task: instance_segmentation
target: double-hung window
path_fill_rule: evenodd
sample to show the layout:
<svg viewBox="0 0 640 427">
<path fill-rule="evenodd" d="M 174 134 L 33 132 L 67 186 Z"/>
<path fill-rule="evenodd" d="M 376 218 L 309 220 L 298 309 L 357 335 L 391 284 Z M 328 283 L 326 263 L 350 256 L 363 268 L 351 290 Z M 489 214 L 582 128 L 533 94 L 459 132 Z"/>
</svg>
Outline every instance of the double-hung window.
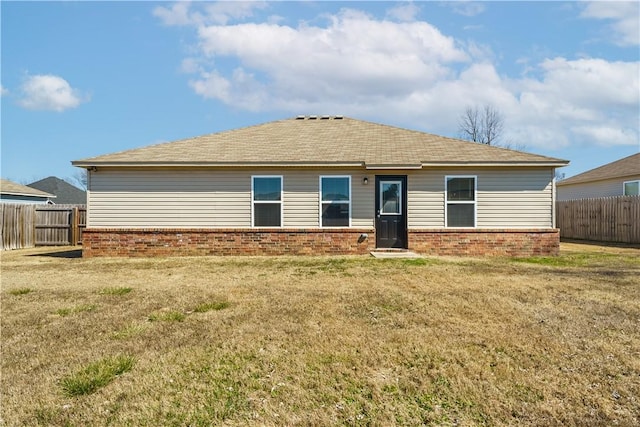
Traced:
<svg viewBox="0 0 640 427">
<path fill-rule="evenodd" d="M 283 182 L 282 176 L 252 176 L 252 227 L 280 227 L 282 224 L 282 204 Z"/>
<path fill-rule="evenodd" d="M 446 227 L 476 227 L 476 184 L 477 178 L 474 176 L 445 176 L 445 182 L 446 188 L 445 195 Z"/>
<path fill-rule="evenodd" d="M 640 180 L 637 180 L 633 181 L 627 181 L 623 183 L 623 195 L 627 196 L 632 195 L 640 195 Z"/>
<path fill-rule="evenodd" d="M 320 222 L 322 227 L 349 227 L 351 214 L 351 176 L 320 176 Z"/>
</svg>

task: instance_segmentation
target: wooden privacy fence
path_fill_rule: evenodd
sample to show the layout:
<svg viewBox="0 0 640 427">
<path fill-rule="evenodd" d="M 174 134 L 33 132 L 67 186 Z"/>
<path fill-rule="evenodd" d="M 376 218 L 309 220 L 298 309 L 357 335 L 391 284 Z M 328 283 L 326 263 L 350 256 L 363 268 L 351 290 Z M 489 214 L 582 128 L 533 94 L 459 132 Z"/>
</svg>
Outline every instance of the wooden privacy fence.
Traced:
<svg viewBox="0 0 640 427">
<path fill-rule="evenodd" d="M 26 204 L 14 204 L 0 203 L 1 220 L 0 229 L 0 245 L 2 250 L 7 250 L 33 247 L 35 243 L 35 206 Z"/>
<path fill-rule="evenodd" d="M 640 243 L 640 196 L 620 196 L 614 197 L 560 201 L 556 202 L 556 225 L 560 230 L 560 234 L 562 238 L 576 239 L 607 242 L 634 243 Z"/>
<path fill-rule="evenodd" d="M 2 224 L 0 224 L 0 242 L 2 250 L 26 248 L 37 246 L 58 245 L 74 245 L 82 243 L 82 234 L 86 224 L 86 205 L 41 205 L 13 204 L 1 203 L 0 208 L 2 212 Z"/>
</svg>

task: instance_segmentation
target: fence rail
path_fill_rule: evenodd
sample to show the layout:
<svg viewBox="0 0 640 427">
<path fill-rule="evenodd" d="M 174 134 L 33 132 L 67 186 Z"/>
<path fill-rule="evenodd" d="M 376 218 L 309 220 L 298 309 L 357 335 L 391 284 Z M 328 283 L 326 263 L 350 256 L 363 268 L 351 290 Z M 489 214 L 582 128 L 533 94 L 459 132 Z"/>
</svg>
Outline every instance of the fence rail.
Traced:
<svg viewBox="0 0 640 427">
<path fill-rule="evenodd" d="M 27 248 L 36 246 L 59 245 L 74 245 L 82 243 L 82 234 L 86 224 L 86 205 L 35 205 L 0 203 L 2 223 L 0 225 L 0 250 Z"/>
<path fill-rule="evenodd" d="M 576 239 L 607 242 L 632 243 L 640 243 L 640 196 L 620 196 L 614 197 L 560 201 L 556 202 L 556 225 L 560 230 L 560 234 L 562 238 Z"/>
</svg>

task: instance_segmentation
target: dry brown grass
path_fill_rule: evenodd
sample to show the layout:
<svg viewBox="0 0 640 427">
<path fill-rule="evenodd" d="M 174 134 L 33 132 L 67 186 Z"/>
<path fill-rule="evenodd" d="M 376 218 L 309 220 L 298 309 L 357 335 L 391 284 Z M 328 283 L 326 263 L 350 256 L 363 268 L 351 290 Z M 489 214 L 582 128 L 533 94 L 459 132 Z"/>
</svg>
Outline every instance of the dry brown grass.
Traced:
<svg viewBox="0 0 640 427">
<path fill-rule="evenodd" d="M 380 260 L 367 257 L 94 259 L 52 257 L 61 250 L 41 249 L 2 253 L 2 281 L 1 418 L 4 425 L 289 425 L 634 425 L 640 424 L 640 249 L 598 248 L 565 244 L 561 257 L 520 260 L 438 258 L 423 260 Z M 134 367 L 91 393 L 68 398 L 60 381 L 103 359 L 120 355 L 136 358 Z M 60 309 L 70 309 L 66 316 L 58 315 Z"/>
</svg>

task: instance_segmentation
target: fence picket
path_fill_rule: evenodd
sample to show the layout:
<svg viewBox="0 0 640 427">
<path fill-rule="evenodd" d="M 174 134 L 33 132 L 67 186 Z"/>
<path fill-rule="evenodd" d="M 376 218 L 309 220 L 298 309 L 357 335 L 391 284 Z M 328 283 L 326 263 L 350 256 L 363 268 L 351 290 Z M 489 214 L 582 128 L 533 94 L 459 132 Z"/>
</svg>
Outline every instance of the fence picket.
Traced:
<svg viewBox="0 0 640 427">
<path fill-rule="evenodd" d="M 0 203 L 0 250 L 20 249 L 46 245 L 73 245 L 82 243 L 82 233 L 86 225 L 86 205 L 45 205 Z"/>
<path fill-rule="evenodd" d="M 640 243 L 640 196 L 620 196 L 614 197 L 560 201 L 556 201 L 556 226 L 560 229 L 561 238 L 563 238 L 609 242 L 632 243 Z"/>
</svg>

